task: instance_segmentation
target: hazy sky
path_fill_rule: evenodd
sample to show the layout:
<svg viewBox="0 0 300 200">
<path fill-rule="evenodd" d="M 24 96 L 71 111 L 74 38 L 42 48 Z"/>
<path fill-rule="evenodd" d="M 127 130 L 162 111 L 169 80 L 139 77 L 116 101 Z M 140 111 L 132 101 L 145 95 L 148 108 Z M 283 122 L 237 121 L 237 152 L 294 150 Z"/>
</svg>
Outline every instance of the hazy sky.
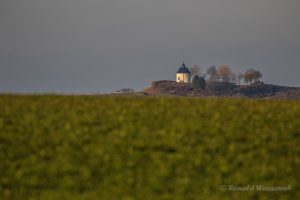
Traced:
<svg viewBox="0 0 300 200">
<path fill-rule="evenodd" d="M 265 82 L 285 85 L 300 86 L 300 0 L 295 0 L 0 0 L 0 92 L 109 92 L 125 87 L 141 89 L 149 85 L 152 80 L 171 79 L 175 80 L 175 74 L 180 64 L 184 61 L 187 65 L 198 64 L 206 69 L 210 65 L 228 64 L 236 72 L 242 72 L 249 68 L 256 68 L 263 72 Z"/>
</svg>

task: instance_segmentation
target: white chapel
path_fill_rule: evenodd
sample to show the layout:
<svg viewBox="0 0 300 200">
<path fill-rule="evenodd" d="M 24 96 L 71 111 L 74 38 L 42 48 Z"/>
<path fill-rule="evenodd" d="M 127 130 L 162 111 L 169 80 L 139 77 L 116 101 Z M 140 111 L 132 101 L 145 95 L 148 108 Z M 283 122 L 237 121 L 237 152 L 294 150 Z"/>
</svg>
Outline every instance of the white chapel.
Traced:
<svg viewBox="0 0 300 200">
<path fill-rule="evenodd" d="M 190 74 L 191 74 L 189 70 L 185 65 L 184 62 L 181 67 L 178 70 L 176 74 L 176 82 L 186 83 L 190 83 Z"/>
</svg>

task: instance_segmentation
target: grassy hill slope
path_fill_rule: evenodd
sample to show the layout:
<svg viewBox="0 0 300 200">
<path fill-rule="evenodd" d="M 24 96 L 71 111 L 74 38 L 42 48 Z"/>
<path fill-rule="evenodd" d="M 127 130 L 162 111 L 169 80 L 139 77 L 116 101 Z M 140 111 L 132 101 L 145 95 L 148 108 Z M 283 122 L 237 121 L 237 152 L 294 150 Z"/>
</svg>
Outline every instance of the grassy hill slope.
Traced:
<svg viewBox="0 0 300 200">
<path fill-rule="evenodd" d="M 23 96 L 1 95 L 0 103 L 0 199 L 122 199 L 126 200 L 137 199 L 260 199 L 300 199 L 300 120 L 300 101 L 292 101 L 227 99 L 197 99 L 179 98 L 88 96 Z M 288 191 L 228 191 L 229 185 L 240 186 L 254 185 L 273 186 L 290 186 Z"/>
</svg>

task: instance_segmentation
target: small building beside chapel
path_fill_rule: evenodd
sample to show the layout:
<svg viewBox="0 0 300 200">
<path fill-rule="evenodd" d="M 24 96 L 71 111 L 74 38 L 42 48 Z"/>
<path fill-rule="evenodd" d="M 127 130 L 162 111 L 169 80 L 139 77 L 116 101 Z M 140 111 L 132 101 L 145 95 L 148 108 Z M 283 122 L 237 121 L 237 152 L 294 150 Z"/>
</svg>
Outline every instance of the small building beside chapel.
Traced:
<svg viewBox="0 0 300 200">
<path fill-rule="evenodd" d="M 176 74 L 176 82 L 181 83 L 190 83 L 190 74 L 191 74 L 189 70 L 185 65 L 184 62 L 181 67 L 178 70 Z"/>
</svg>

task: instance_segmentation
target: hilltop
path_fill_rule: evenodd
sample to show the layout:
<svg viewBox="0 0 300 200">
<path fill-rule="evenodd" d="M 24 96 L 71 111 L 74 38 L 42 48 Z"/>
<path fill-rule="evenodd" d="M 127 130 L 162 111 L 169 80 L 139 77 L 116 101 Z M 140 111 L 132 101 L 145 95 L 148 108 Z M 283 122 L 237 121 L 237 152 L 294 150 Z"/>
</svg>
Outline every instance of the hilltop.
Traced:
<svg viewBox="0 0 300 200">
<path fill-rule="evenodd" d="M 152 81 L 150 88 L 145 88 L 142 92 L 146 95 L 162 96 L 166 95 L 177 96 L 205 97 L 211 96 L 226 97 L 234 97 L 257 98 L 266 98 L 289 99 L 300 99 L 300 88 L 296 87 L 290 87 L 259 83 L 248 85 L 239 85 L 231 83 L 216 82 L 208 83 L 207 84 L 205 89 L 193 89 L 189 84 L 185 83 L 178 83 L 174 81 L 166 80 L 159 81 Z"/>
</svg>

